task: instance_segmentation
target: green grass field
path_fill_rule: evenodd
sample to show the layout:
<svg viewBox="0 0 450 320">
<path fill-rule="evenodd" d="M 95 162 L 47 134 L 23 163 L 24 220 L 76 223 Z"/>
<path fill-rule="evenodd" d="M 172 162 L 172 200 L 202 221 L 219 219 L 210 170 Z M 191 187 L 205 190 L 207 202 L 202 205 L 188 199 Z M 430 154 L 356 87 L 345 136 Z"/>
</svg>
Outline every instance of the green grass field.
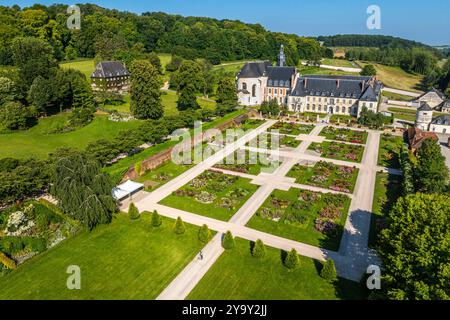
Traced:
<svg viewBox="0 0 450 320">
<path fill-rule="evenodd" d="M 371 223 L 369 235 L 369 247 L 373 248 L 376 246 L 380 225 L 383 225 L 383 218 L 385 218 L 397 200 L 401 195 L 401 187 L 402 177 L 400 176 L 390 175 L 386 173 L 377 173 L 374 197 L 373 202 Z"/>
<path fill-rule="evenodd" d="M 40 121 L 37 125 L 28 130 L 22 131 L 17 131 L 10 133 L 0 134 L 0 158 L 6 157 L 23 158 L 27 158 L 32 157 L 42 159 L 46 158 L 48 154 L 62 147 L 71 147 L 80 150 L 87 146 L 90 142 L 101 139 L 111 139 L 117 136 L 120 130 L 137 128 L 141 121 L 121 122 L 121 123 L 109 121 L 106 116 L 96 116 L 93 122 L 86 126 L 71 132 L 50 134 L 51 131 L 67 121 L 68 115 L 69 114 L 65 113 L 38 120 Z"/>
<path fill-rule="evenodd" d="M 403 101 L 408 102 L 414 99 L 413 97 L 399 94 L 391 92 L 385 91 L 384 92 L 383 90 L 382 95 L 390 100 Z"/>
<path fill-rule="evenodd" d="M 66 69 L 72 69 L 77 70 L 81 72 L 85 75 L 87 80 L 90 81 L 90 78 L 92 74 L 95 69 L 95 64 L 93 59 L 89 59 L 85 60 L 73 61 L 68 62 L 64 62 L 60 64 L 61 68 Z"/>
<path fill-rule="evenodd" d="M 198 240 L 198 227 L 186 224 L 186 233 L 182 235 L 176 235 L 173 231 L 174 221 L 164 218 L 162 227 L 152 230 L 150 222 L 150 215 L 144 214 L 139 220 L 131 221 L 125 214 L 121 214 L 109 225 L 103 225 L 90 232 L 85 232 L 68 240 L 23 264 L 16 270 L 4 277 L 0 278 L 0 300 L 17 299 L 57 299 L 68 300 L 83 299 L 87 300 L 126 299 L 150 300 L 155 298 L 194 257 L 204 245 Z M 68 276 L 66 272 L 67 266 L 76 265 L 81 268 L 81 290 L 68 290 L 66 286 Z"/>
<path fill-rule="evenodd" d="M 324 75 L 355 75 L 355 73 L 353 72 L 348 72 L 337 70 L 333 70 L 325 69 L 313 66 L 306 66 L 300 65 L 298 68 L 299 72 L 303 75 L 313 75 L 317 74 Z"/>
<path fill-rule="evenodd" d="M 386 136 L 382 135 L 380 142 L 379 153 L 378 165 L 390 168 L 400 169 L 400 160 L 399 160 L 401 148 L 404 142 L 403 137 L 395 136 Z"/>
<path fill-rule="evenodd" d="M 357 68 L 357 66 L 356 66 L 349 61 L 348 60 L 340 59 L 334 59 L 324 58 L 326 59 L 322 59 L 321 63 L 324 65 L 327 65 L 339 67 L 344 67 Z"/>
<path fill-rule="evenodd" d="M 347 299 L 363 299 L 363 291 L 358 283 L 342 279 L 333 284 L 326 281 L 319 276 L 321 263 L 305 257 L 300 257 L 300 267 L 292 272 L 282 265 L 281 251 L 270 247 L 266 247 L 266 256 L 262 259 L 253 258 L 250 253 L 250 242 L 240 239 L 236 239 L 236 247 L 231 250 L 224 252 L 218 260 L 189 295 L 187 300 L 324 300 Z"/>
<path fill-rule="evenodd" d="M 399 67 L 387 66 L 370 62 L 364 62 L 358 61 L 362 68 L 363 67 L 368 64 L 374 65 L 377 71 L 377 77 L 383 82 L 385 86 L 393 88 L 415 92 L 420 92 L 418 87 L 422 79 L 422 76 L 415 74 L 409 73 L 403 70 Z"/>
</svg>

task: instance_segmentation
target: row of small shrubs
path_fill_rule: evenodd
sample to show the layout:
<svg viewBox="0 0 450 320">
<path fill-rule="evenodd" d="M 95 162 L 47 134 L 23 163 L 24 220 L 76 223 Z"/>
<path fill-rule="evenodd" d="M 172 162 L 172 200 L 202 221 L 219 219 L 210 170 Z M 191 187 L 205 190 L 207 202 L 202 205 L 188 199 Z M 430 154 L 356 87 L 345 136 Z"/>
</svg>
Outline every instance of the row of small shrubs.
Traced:
<svg viewBox="0 0 450 320">
<path fill-rule="evenodd" d="M 321 277 L 331 282 L 337 280 L 337 274 L 334 261 L 332 259 L 328 259 L 325 263 L 321 271 Z M 300 264 L 299 256 L 296 250 L 292 249 L 286 256 L 283 262 L 285 266 L 290 270 L 294 270 L 298 268 Z M 251 251 L 253 257 L 259 259 L 265 258 L 266 250 L 264 243 L 258 239 L 254 244 Z M 222 239 L 222 247 L 226 250 L 232 250 L 236 245 L 235 240 L 231 232 L 227 231 Z M 199 230 L 198 237 L 202 243 L 207 243 L 211 237 L 211 233 L 207 225 L 203 225 Z M 180 217 L 178 217 L 173 228 L 174 232 L 179 235 L 184 234 L 186 230 L 184 223 Z M 156 210 L 152 214 L 151 221 L 152 227 L 159 227 L 162 223 L 162 219 Z M 129 217 L 133 220 L 138 219 L 140 215 L 138 210 L 132 202 L 129 209 Z"/>
</svg>

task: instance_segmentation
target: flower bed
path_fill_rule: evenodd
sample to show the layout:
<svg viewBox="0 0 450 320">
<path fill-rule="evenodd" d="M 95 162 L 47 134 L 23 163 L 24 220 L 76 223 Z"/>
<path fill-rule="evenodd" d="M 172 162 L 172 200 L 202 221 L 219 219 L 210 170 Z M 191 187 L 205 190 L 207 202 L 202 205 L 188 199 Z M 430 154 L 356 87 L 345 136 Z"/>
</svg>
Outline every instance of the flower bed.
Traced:
<svg viewBox="0 0 450 320">
<path fill-rule="evenodd" d="M 364 150 L 364 146 L 345 144 L 333 142 L 326 141 L 322 143 L 312 143 L 309 149 L 314 151 L 322 157 L 327 158 L 352 162 L 361 162 L 363 156 Z"/>
<path fill-rule="evenodd" d="M 295 178 L 297 183 L 331 189 L 331 190 L 349 193 L 353 192 L 359 170 L 355 167 L 339 166 L 332 163 L 322 161 L 317 163 L 313 167 L 298 165 L 294 166 L 288 174 L 289 177 Z"/>
<path fill-rule="evenodd" d="M 404 142 L 403 137 L 390 135 L 391 134 L 385 134 L 381 136 L 379 154 L 378 164 L 381 166 L 398 169 L 402 168 L 401 167 L 399 158 L 400 154 L 401 148 Z"/>
<path fill-rule="evenodd" d="M 367 142 L 368 133 L 364 131 L 358 131 L 342 128 L 327 127 L 323 129 L 320 135 L 325 137 L 326 139 L 353 143 L 364 144 Z"/>
<path fill-rule="evenodd" d="M 234 161 L 227 161 L 227 157 L 221 162 L 216 164 L 214 167 L 220 169 L 249 174 L 256 175 L 260 174 L 262 172 L 273 172 L 280 164 L 275 157 L 261 153 L 252 152 L 248 151 L 242 152 L 236 152 L 233 154 L 234 158 L 228 159 Z M 235 162 L 233 163 L 226 163 L 228 162 Z"/>
<path fill-rule="evenodd" d="M 202 174 L 160 202 L 161 204 L 182 210 L 207 216 L 226 221 L 228 221 L 231 217 L 245 202 L 257 188 L 257 186 L 250 184 L 249 180 L 238 177 L 210 171 L 207 171 Z"/>
<path fill-rule="evenodd" d="M 312 125 L 306 125 L 298 124 L 294 122 L 278 122 L 272 126 L 269 131 L 277 131 L 281 134 L 295 135 L 296 136 L 302 134 L 308 134 L 313 130 L 314 126 Z"/>
<path fill-rule="evenodd" d="M 296 189 L 292 189 L 286 192 L 278 190 L 274 191 L 249 222 L 248 226 L 259 230 L 298 241 L 332 250 L 338 249 L 342 233 L 350 202 L 350 199 L 346 195 L 324 194 Z"/>
</svg>

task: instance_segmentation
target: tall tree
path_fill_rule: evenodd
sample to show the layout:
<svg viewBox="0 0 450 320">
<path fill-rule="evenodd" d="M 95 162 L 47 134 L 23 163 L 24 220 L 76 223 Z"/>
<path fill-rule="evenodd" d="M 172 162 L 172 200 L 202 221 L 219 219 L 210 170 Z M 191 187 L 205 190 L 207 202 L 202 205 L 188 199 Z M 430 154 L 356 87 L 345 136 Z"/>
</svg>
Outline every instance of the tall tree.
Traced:
<svg viewBox="0 0 450 320">
<path fill-rule="evenodd" d="M 19 68 L 19 77 L 21 81 L 17 84 L 22 94 L 25 96 L 28 90 L 36 77 L 40 76 L 44 78 L 49 78 L 54 72 L 57 65 L 56 61 L 53 56 L 53 49 L 48 43 L 40 39 L 27 37 L 28 38 L 16 38 L 11 47 L 14 64 Z"/>
<path fill-rule="evenodd" d="M 417 163 L 415 169 L 416 190 L 423 193 L 440 193 L 446 191 L 449 181 L 449 171 L 445 162 L 445 158 L 442 154 L 439 143 L 430 138 L 424 141 L 417 154 Z"/>
<path fill-rule="evenodd" d="M 157 70 L 150 62 L 143 60 L 137 60 L 132 62 L 130 67 L 131 77 L 131 111 L 134 116 L 139 119 L 158 119 L 162 117 L 164 113 L 161 98 L 161 93 L 160 89 L 162 85 L 161 78 Z"/>
<path fill-rule="evenodd" d="M 108 175 L 101 172 L 101 169 L 97 162 L 89 159 L 82 155 L 73 155 L 75 156 L 65 157 L 60 159 L 56 162 L 54 172 L 54 179 L 52 189 L 52 194 L 58 199 L 60 208 L 67 214 L 80 221 L 87 228 L 92 229 L 99 224 L 105 224 L 111 222 L 113 214 L 116 210 L 116 203 L 112 197 L 111 192 L 113 185 Z"/>
<path fill-rule="evenodd" d="M 429 300 L 450 300 L 450 288 L 449 284 L 450 272 L 450 209 L 449 205 L 450 199 L 449 195 L 433 195 L 415 194 L 404 198 L 400 198 L 388 217 L 388 228 L 382 231 L 380 255 L 383 261 L 384 274 L 382 289 L 389 299 L 414 300 L 418 299 Z"/>
<path fill-rule="evenodd" d="M 217 92 L 217 113 L 222 116 L 227 113 L 233 111 L 237 107 L 238 103 L 237 93 L 235 81 L 230 78 L 222 78 L 219 82 Z"/>
<path fill-rule="evenodd" d="M 177 108 L 181 111 L 189 109 L 199 109 L 200 107 L 197 102 L 196 93 L 202 90 L 203 86 L 202 71 L 201 67 L 196 61 L 184 60 L 179 69 L 176 73 L 172 79 L 171 85 L 176 86 L 179 96 L 177 104 Z"/>
</svg>

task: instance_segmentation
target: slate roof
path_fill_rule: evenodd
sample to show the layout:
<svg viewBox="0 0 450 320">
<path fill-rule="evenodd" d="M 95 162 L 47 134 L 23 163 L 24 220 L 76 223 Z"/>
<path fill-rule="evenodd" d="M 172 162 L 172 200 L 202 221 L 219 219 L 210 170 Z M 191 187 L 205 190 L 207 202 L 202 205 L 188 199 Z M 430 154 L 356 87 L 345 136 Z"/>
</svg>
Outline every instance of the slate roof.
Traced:
<svg viewBox="0 0 450 320">
<path fill-rule="evenodd" d="M 437 125 L 450 125 L 450 115 L 442 115 L 433 119 L 432 124 Z"/>
<path fill-rule="evenodd" d="M 450 99 L 447 100 L 443 102 L 438 106 L 436 107 L 441 110 L 441 111 L 446 108 L 450 108 Z"/>
<path fill-rule="evenodd" d="M 275 67 L 269 66 L 268 68 L 267 66 L 268 81 L 267 86 L 270 87 L 286 87 L 290 88 L 291 86 L 292 77 L 294 76 L 296 72 L 296 68 L 292 67 Z"/>
<path fill-rule="evenodd" d="M 249 62 L 245 64 L 238 75 L 239 78 L 257 78 L 265 76 L 267 76 L 267 67 L 271 66 L 271 62 L 269 61 L 261 61 L 257 62 Z"/>
<path fill-rule="evenodd" d="M 426 92 L 416 99 L 419 100 L 425 96 L 430 93 L 434 93 L 433 92 L 437 94 L 441 99 L 445 100 L 446 97 L 445 96 L 441 91 L 435 88 L 432 88 L 432 89 Z"/>
<path fill-rule="evenodd" d="M 96 70 L 92 73 L 91 78 L 110 78 L 120 76 L 129 76 L 131 75 L 124 65 L 120 62 L 116 61 L 105 61 L 103 62 L 99 62 L 96 67 Z"/>
<path fill-rule="evenodd" d="M 426 102 L 422 102 L 420 107 L 416 110 L 421 111 L 433 111 L 433 110 Z"/>
<path fill-rule="evenodd" d="M 295 88 L 292 93 L 293 96 L 317 96 L 343 98 L 362 99 L 365 101 L 377 101 L 378 97 L 377 90 L 379 93 L 378 82 L 374 88 L 367 82 L 373 78 L 369 77 L 349 76 L 322 76 L 318 75 L 310 76 L 306 76 L 300 77 Z"/>
</svg>

